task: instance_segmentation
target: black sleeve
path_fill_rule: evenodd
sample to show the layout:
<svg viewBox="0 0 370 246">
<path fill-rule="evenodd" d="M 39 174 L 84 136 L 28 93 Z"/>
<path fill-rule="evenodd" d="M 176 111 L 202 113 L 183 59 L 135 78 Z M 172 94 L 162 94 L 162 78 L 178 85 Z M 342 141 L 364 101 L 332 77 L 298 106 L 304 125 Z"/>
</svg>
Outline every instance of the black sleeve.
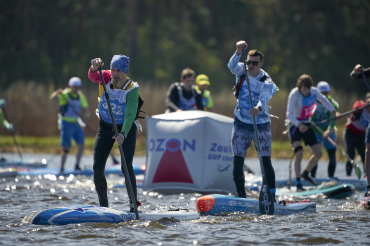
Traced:
<svg viewBox="0 0 370 246">
<path fill-rule="evenodd" d="M 350 77 L 352 77 L 354 79 L 361 79 L 363 78 L 362 74 L 356 74 L 354 70 L 353 69 L 350 75 Z M 369 78 L 370 76 L 370 68 L 365 68 L 363 72 L 364 72 L 366 78 Z"/>
<path fill-rule="evenodd" d="M 178 109 L 179 101 L 179 97 L 177 88 L 176 83 L 173 83 L 169 88 L 167 92 L 166 99 L 166 108 L 167 108 L 171 111 L 169 112 L 174 112 Z"/>
<path fill-rule="evenodd" d="M 196 103 L 198 110 L 203 110 L 202 95 L 198 92 L 196 92 Z"/>
</svg>

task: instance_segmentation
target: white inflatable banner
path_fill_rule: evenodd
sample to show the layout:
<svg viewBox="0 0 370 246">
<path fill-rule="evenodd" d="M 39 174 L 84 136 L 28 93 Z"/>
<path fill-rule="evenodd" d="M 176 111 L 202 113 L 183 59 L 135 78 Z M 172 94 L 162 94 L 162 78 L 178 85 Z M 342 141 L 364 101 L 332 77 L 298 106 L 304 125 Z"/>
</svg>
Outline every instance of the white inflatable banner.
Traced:
<svg viewBox="0 0 370 246">
<path fill-rule="evenodd" d="M 156 190 L 165 193 L 190 192 L 201 192 L 214 193 L 216 192 L 236 194 L 236 190 L 232 175 L 233 169 L 231 143 L 231 135 L 233 124 L 232 118 L 209 112 L 201 111 L 186 111 L 174 113 L 164 114 L 146 118 L 147 146 L 147 152 L 145 178 L 143 185 L 143 190 Z"/>
</svg>

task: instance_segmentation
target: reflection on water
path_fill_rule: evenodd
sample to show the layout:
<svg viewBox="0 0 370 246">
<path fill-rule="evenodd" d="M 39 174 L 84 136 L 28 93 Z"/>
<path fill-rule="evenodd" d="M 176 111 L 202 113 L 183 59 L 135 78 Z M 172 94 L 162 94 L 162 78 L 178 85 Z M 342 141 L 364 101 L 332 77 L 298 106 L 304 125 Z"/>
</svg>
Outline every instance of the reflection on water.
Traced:
<svg viewBox="0 0 370 246">
<path fill-rule="evenodd" d="M 236 214 L 228 216 L 216 216 L 202 217 L 197 221 L 183 222 L 166 218 L 156 221 L 131 221 L 119 224 L 96 223 L 76 224 L 61 226 L 43 226 L 29 224 L 30 218 L 37 212 L 54 207 L 77 204 L 98 205 L 92 177 L 78 176 L 59 177 L 54 175 L 38 176 L 19 176 L 15 178 L 0 178 L 0 243 L 10 245 L 21 244 L 61 244 L 78 245 L 82 244 L 107 245 L 129 244 L 136 245 L 236 245 L 259 244 L 368 244 L 370 240 L 369 226 L 370 220 L 370 212 L 355 206 L 353 202 L 355 196 L 341 200 L 317 198 L 317 214 L 299 214 L 287 216 L 271 216 L 252 214 Z M 195 199 L 202 195 L 194 193 L 184 194 L 166 195 L 139 189 L 139 199 L 143 205 L 142 210 L 151 211 L 166 208 L 170 206 L 184 207 L 195 211 Z M 108 195 L 111 207 L 118 210 L 128 210 L 128 197 L 125 189 L 113 189 L 113 185 L 122 183 L 122 178 L 115 176 L 108 177 L 109 189 Z M 273 160 L 277 178 L 282 179 L 288 177 L 288 160 Z M 39 155 L 24 154 L 24 158 L 39 159 L 46 158 L 49 162 L 49 167 L 59 167 L 60 157 L 51 155 Z M 319 166 L 318 177 L 327 177 L 327 161 L 322 161 Z M 257 159 L 250 159 L 247 165 L 255 172 L 260 174 Z M 340 177 L 346 173 L 344 163 L 339 163 L 335 174 Z M 81 165 L 92 167 L 92 156 L 84 156 Z M 15 159 L 19 157 L 15 154 L 1 154 L 4 158 Z M 74 164 L 74 157 L 70 156 L 67 163 L 71 168 Z M 144 157 L 134 159 L 136 164 L 145 163 Z M 356 191 L 356 195 L 362 195 L 362 193 Z"/>
</svg>

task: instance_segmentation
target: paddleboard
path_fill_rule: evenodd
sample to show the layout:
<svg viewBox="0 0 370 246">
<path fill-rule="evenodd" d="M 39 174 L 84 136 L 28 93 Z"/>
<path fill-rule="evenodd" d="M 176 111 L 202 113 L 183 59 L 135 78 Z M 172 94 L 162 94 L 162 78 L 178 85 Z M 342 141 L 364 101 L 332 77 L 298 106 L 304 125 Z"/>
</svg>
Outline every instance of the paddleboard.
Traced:
<svg viewBox="0 0 370 246">
<path fill-rule="evenodd" d="M 34 216 L 31 221 L 32 224 L 43 225 L 61 225 L 81 223 L 119 223 L 136 219 L 135 213 L 132 213 L 123 211 L 119 211 L 115 209 L 91 205 L 73 205 L 71 206 L 62 206 L 55 208 L 46 210 L 39 213 Z M 149 220 L 156 220 L 164 218 L 173 218 L 182 221 L 186 221 L 199 219 L 198 213 L 185 210 L 174 211 L 161 210 L 157 211 L 144 213 L 140 211 L 139 214 L 140 219 Z"/>
<path fill-rule="evenodd" d="M 368 197 L 357 197 L 355 200 L 355 204 L 360 205 L 364 208 L 366 209 L 370 209 L 370 196 L 366 196 Z"/>
<path fill-rule="evenodd" d="M 312 188 L 306 191 L 298 192 L 297 191 L 295 186 L 290 189 L 286 188 L 280 188 L 276 189 L 276 196 L 300 197 L 319 196 L 323 196 L 326 198 L 333 198 L 335 199 L 347 197 L 355 193 L 356 187 L 350 184 L 339 184 L 341 185 L 336 185 L 332 187 L 320 189 L 318 188 Z"/>
<path fill-rule="evenodd" d="M 10 177 L 14 177 L 18 175 L 18 171 L 15 170 L 10 168 L 5 169 L 1 168 L 0 169 L 0 176 L 1 178 Z"/>
<path fill-rule="evenodd" d="M 0 167 L 5 168 L 15 167 L 28 168 L 46 168 L 47 166 L 47 160 L 45 159 L 40 160 L 42 161 L 30 160 L 22 160 L 18 161 L 12 160 L 7 160 L 1 159 L 0 162 Z"/>
<path fill-rule="evenodd" d="M 37 176 L 40 175 L 48 175 L 48 174 L 61 176 L 78 175 L 90 176 L 94 174 L 94 172 L 92 168 L 82 170 L 66 169 L 65 169 L 64 173 L 60 173 L 60 169 L 58 168 L 41 168 L 37 169 L 23 170 L 18 170 L 20 176 L 21 175 Z M 123 176 L 120 165 L 113 165 L 115 166 L 110 166 L 106 168 L 105 172 L 106 176 L 111 174 L 116 175 Z M 141 165 L 133 165 L 133 168 L 135 175 L 141 175 L 145 173 L 145 168 L 143 172 L 142 165 L 146 166 L 143 164 L 139 164 Z"/>
<path fill-rule="evenodd" d="M 359 179 L 351 177 L 341 177 L 339 178 L 334 178 L 335 182 L 336 180 L 338 184 L 350 184 L 354 186 L 355 186 L 356 190 L 357 190 L 361 191 L 366 189 L 367 184 L 367 180 L 365 179 Z M 277 188 L 287 187 L 288 185 L 288 181 L 287 179 L 285 180 L 277 180 L 276 179 L 275 184 Z M 329 182 L 333 179 L 327 178 L 314 178 L 314 180 L 318 183 L 316 184 L 320 184 L 323 182 Z M 313 184 L 305 180 L 302 180 L 302 185 L 305 186 L 314 186 Z M 292 178 L 291 183 L 291 187 L 296 186 L 296 181 L 295 179 L 293 180 Z M 262 183 L 262 181 L 256 181 L 254 183 L 260 186 Z"/>
<path fill-rule="evenodd" d="M 259 201 L 255 199 L 249 199 L 237 197 L 215 194 L 199 197 L 196 201 L 196 209 L 200 215 L 225 215 L 229 214 L 242 212 L 247 213 L 260 213 L 259 205 Z M 312 213 L 316 212 L 316 202 L 300 202 L 296 203 L 292 203 L 285 205 L 274 203 L 274 215 L 286 215 L 300 213 Z"/>
</svg>

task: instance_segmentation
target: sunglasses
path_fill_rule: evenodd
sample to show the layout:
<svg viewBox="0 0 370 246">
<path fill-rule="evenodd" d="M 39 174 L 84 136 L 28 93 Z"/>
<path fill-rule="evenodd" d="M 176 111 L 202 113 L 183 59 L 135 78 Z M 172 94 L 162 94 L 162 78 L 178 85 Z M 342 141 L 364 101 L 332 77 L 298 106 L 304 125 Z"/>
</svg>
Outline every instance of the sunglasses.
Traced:
<svg viewBox="0 0 370 246">
<path fill-rule="evenodd" d="M 248 65 L 252 64 L 253 66 L 257 66 L 260 61 L 253 61 L 247 60 L 246 63 Z"/>
</svg>

